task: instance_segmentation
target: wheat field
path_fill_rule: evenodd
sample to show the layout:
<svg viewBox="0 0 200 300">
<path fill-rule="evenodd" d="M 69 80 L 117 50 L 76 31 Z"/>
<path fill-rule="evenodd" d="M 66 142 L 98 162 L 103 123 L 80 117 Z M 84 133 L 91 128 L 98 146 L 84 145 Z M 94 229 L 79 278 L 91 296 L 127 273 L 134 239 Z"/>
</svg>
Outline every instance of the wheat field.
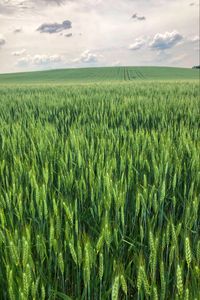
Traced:
<svg viewBox="0 0 200 300">
<path fill-rule="evenodd" d="M 0 90 L 0 299 L 19 300 L 71 299 L 76 300 L 116 299 L 157 300 L 200 300 L 200 118 L 199 85 L 197 81 L 173 81 L 171 82 L 137 82 L 61 85 L 1 85 Z"/>
</svg>

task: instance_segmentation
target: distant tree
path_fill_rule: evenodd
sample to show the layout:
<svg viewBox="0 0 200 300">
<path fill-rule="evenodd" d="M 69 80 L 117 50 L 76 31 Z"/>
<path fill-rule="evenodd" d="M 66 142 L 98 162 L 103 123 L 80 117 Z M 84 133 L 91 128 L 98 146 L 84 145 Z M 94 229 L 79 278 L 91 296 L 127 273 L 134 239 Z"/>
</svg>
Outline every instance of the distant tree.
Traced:
<svg viewBox="0 0 200 300">
<path fill-rule="evenodd" d="M 200 69 L 200 65 L 196 65 L 198 66 L 193 66 L 193 69 Z"/>
</svg>

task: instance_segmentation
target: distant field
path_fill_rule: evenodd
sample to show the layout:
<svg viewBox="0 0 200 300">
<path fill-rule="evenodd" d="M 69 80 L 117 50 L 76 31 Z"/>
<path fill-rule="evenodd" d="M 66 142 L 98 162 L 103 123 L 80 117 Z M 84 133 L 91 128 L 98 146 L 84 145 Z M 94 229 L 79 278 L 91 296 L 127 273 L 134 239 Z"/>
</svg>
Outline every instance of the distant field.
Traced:
<svg viewBox="0 0 200 300">
<path fill-rule="evenodd" d="M 4 74 L 0 75 L 0 84 L 5 83 L 14 83 L 18 84 L 25 83 L 39 83 L 58 82 L 62 83 L 73 82 L 94 82 L 124 80 L 122 81 L 139 80 L 194 80 L 199 78 L 199 70 L 195 69 L 180 68 L 158 67 L 104 67 L 102 68 L 91 68 L 73 69 L 53 70 L 32 72 L 9 74 Z"/>
</svg>

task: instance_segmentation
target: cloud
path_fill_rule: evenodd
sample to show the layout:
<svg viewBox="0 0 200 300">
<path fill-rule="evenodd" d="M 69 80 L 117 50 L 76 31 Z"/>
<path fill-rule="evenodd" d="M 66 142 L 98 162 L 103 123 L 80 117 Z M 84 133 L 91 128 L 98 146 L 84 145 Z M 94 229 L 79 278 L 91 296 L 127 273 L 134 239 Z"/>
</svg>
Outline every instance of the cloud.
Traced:
<svg viewBox="0 0 200 300">
<path fill-rule="evenodd" d="M 144 16 L 138 16 L 136 12 L 135 14 L 132 15 L 132 19 L 140 21 L 142 21 L 146 20 L 146 17 Z"/>
<path fill-rule="evenodd" d="M 64 21 L 62 22 L 64 23 L 45 23 L 38 27 L 37 30 L 38 31 L 41 33 L 50 33 L 48 34 L 56 33 L 60 32 L 64 30 L 69 29 L 73 26 L 70 25 L 72 25 L 71 21 L 67 20 L 66 20 Z"/>
<path fill-rule="evenodd" d="M 144 16 L 140 16 L 142 17 L 137 17 L 137 20 L 143 21 L 141 20 L 146 20 L 146 17 Z"/>
<path fill-rule="evenodd" d="M 200 42 L 200 37 L 199 36 L 195 36 L 190 39 L 191 41 L 191 42 L 195 43 Z"/>
<path fill-rule="evenodd" d="M 152 38 L 148 37 L 144 38 L 139 38 L 135 39 L 134 43 L 130 44 L 128 48 L 130 50 L 138 50 L 142 48 L 146 45 L 149 45 L 151 49 L 159 50 L 163 50 L 171 48 L 180 42 L 183 38 L 183 37 L 180 33 L 176 31 L 171 31 L 173 32 L 165 32 L 164 34 L 158 33 L 153 37 Z M 196 37 L 193 38 L 196 39 Z"/>
<path fill-rule="evenodd" d="M 22 49 L 22 50 L 12 52 L 11 54 L 14 56 L 20 56 L 26 53 L 26 49 Z"/>
<path fill-rule="evenodd" d="M 60 35 L 68 38 L 73 36 L 73 34 L 71 33 L 65 33 L 61 32 Z"/>
<path fill-rule="evenodd" d="M 6 41 L 2 34 L 0 34 L 0 47 L 4 45 L 5 45 Z"/>
<path fill-rule="evenodd" d="M 134 43 L 129 46 L 129 50 L 139 50 L 140 49 L 145 45 L 145 41 L 143 39 L 139 38 L 137 38 Z"/>
<path fill-rule="evenodd" d="M 188 55 L 186 54 L 182 54 L 177 56 L 176 56 L 171 59 L 171 63 L 177 63 L 182 62 L 187 59 Z"/>
<path fill-rule="evenodd" d="M 33 8 L 33 5 L 34 1 L 28 0 L 23 0 L 25 1 L 19 0 L 0 0 L 1 1 L 0 6 L 0 14 L 4 14 L 11 15 L 16 13 L 16 11 L 25 11 L 25 10 Z"/>
<path fill-rule="evenodd" d="M 32 2 L 48 4 L 49 5 L 61 5 L 65 3 L 67 1 L 65 0 L 35 0 L 37 1 L 32 0 Z"/>
<path fill-rule="evenodd" d="M 188 5 L 191 7 L 198 7 L 199 5 L 199 1 L 195 1 L 197 2 L 192 2 Z"/>
<path fill-rule="evenodd" d="M 118 66 L 122 65 L 121 64 L 121 62 L 119 61 L 114 61 L 112 64 L 113 67 Z"/>
<path fill-rule="evenodd" d="M 15 11 L 14 8 L 15 7 L 10 6 L 9 7 L 7 3 L 0 3 L 0 15 L 7 14 L 11 14 Z"/>
<path fill-rule="evenodd" d="M 59 63 L 63 61 L 63 57 L 59 55 L 55 54 L 57 55 L 32 55 L 34 56 L 28 55 L 26 56 L 19 59 L 18 58 L 17 65 L 22 66 L 33 65 L 31 66 L 48 65 L 55 64 Z"/>
<path fill-rule="evenodd" d="M 67 33 L 69 34 L 64 34 L 65 37 L 72 37 L 72 33 Z"/>
<path fill-rule="evenodd" d="M 183 36 L 177 31 L 173 30 L 175 31 L 170 32 L 166 32 L 162 34 L 161 33 L 157 33 L 154 37 L 150 44 L 149 43 L 150 48 L 158 50 L 163 50 L 171 48 L 178 44 L 182 39 L 183 41 Z"/>
<path fill-rule="evenodd" d="M 68 1 L 66 0 L 23 0 L 25 1 L 19 0 L 0 0 L 0 14 L 12 14 L 16 12 L 17 10 L 24 11 L 28 9 L 33 10 L 31 9 L 40 8 L 45 8 L 48 4 L 48 6 L 53 5 L 59 6 Z"/>
<path fill-rule="evenodd" d="M 14 29 L 13 33 L 21 33 L 22 32 L 22 28 L 20 27 L 18 27 Z"/>
<path fill-rule="evenodd" d="M 80 56 L 80 57 L 73 60 L 73 62 L 91 63 L 94 63 L 98 62 L 98 58 L 101 57 L 101 56 L 91 52 L 90 50 L 85 50 Z"/>
</svg>

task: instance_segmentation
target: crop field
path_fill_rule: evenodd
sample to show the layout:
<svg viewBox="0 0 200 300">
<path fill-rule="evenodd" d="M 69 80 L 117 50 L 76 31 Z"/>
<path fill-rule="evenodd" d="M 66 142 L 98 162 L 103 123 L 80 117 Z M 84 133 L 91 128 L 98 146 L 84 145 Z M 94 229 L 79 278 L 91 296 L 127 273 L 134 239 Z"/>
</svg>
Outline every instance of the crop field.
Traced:
<svg viewBox="0 0 200 300">
<path fill-rule="evenodd" d="M 101 82 L 116 81 L 128 81 L 161 80 L 195 80 L 199 79 L 199 70 L 195 69 L 182 68 L 160 67 L 104 67 L 100 68 L 92 68 L 53 70 L 49 71 L 41 71 L 25 73 L 8 74 L 4 74 L 0 75 L 0 83 L 12 83 L 20 84 L 23 82 L 24 84 L 28 83 L 32 84 L 33 83 L 70 83 L 68 82 L 75 83 Z"/>
<path fill-rule="evenodd" d="M 191 70 L 180 81 L 180 70 L 174 70 L 173 78 L 178 80 L 148 81 L 144 79 L 155 79 L 159 72 L 156 68 L 150 76 L 150 69 L 113 68 L 109 79 L 105 80 L 106 70 L 102 68 L 100 77 L 106 82 L 96 83 L 79 84 L 79 72 L 74 84 L 38 84 L 40 73 L 28 75 L 20 86 L 20 78 L 26 75 L 0 75 L 0 299 L 11 300 L 43 300 L 47 299 L 82 300 L 122 300 L 200 300 L 200 116 L 199 83 L 196 79 L 199 75 Z M 162 78 L 172 79 L 165 71 L 160 69 Z M 47 79 L 54 80 L 51 70 Z M 67 79 L 62 70 L 59 78 Z M 93 80 L 90 72 L 87 76 Z M 135 77 L 141 79 L 129 81 Z M 120 77 L 126 80 L 119 82 Z"/>
</svg>

